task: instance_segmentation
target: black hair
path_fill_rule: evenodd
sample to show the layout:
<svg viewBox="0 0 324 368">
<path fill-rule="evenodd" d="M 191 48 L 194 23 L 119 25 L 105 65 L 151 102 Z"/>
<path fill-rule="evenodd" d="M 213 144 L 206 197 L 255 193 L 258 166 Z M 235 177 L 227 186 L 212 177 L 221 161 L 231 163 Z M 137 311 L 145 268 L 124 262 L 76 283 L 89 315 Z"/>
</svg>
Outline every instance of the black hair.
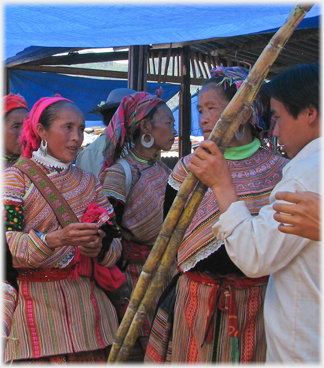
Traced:
<svg viewBox="0 0 324 368">
<path fill-rule="evenodd" d="M 311 64 L 302 64 L 287 70 L 276 76 L 273 80 L 266 84 L 265 91 L 266 94 L 282 103 L 290 114 L 296 119 L 302 110 L 308 107 L 316 108 L 319 112 L 319 66 L 316 62 Z"/>
<path fill-rule="evenodd" d="M 58 113 L 58 109 L 63 105 L 66 104 L 70 104 L 74 105 L 74 104 L 70 102 L 65 100 L 61 100 L 61 101 L 56 102 L 46 107 L 42 113 L 39 119 L 39 123 L 43 126 L 45 130 L 49 130 L 52 121 L 56 118 Z"/>
</svg>

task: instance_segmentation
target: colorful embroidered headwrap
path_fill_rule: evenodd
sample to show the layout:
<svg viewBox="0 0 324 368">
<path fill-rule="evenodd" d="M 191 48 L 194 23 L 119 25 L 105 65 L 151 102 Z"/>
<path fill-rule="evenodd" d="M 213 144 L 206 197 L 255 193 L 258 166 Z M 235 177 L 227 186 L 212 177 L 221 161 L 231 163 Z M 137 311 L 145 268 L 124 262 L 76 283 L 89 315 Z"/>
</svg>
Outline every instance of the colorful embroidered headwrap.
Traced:
<svg viewBox="0 0 324 368">
<path fill-rule="evenodd" d="M 24 108 L 29 111 L 28 106 L 27 108 L 27 103 L 23 97 L 18 93 L 18 94 L 9 93 L 8 95 L 4 96 L 3 101 L 3 116 L 9 112 L 14 109 L 20 108 Z"/>
<path fill-rule="evenodd" d="M 248 76 L 248 70 L 244 68 L 239 66 L 229 67 L 225 67 L 222 65 L 218 67 L 211 70 L 211 78 L 222 78 L 222 80 L 216 85 L 223 86 L 224 90 L 235 84 L 237 91 Z M 262 117 L 262 115 L 265 109 L 261 102 L 260 102 L 259 98 L 256 98 L 251 105 L 252 115 L 250 121 L 252 125 L 258 128 L 262 131 L 268 128 L 267 127 L 266 124 Z"/>
<path fill-rule="evenodd" d="M 114 163 L 114 155 L 117 147 L 119 152 L 122 150 L 127 140 L 130 141 L 141 120 L 159 103 L 164 101 L 158 97 L 145 92 L 137 92 L 123 98 L 117 110 L 108 125 L 106 132 L 106 144 L 103 153 L 104 157 L 105 157 L 101 171 L 103 171 Z M 158 89 L 157 94 L 160 94 Z"/>
<path fill-rule="evenodd" d="M 53 97 L 44 97 L 37 101 L 34 105 L 32 109 L 27 115 L 24 120 L 23 124 L 23 128 L 21 133 L 20 140 L 22 144 L 22 157 L 32 158 L 32 151 L 37 151 L 40 146 L 40 142 L 41 140 L 37 133 L 36 127 L 44 110 L 50 105 L 55 103 L 59 101 L 67 101 L 73 103 L 73 101 L 62 97 L 58 94 Z"/>
</svg>

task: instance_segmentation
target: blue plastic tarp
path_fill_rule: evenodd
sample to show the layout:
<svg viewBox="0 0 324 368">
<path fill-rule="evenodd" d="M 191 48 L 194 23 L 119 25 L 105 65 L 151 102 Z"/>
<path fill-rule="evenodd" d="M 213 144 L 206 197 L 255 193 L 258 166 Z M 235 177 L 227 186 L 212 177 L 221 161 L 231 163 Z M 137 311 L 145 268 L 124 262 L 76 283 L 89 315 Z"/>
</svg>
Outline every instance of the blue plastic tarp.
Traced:
<svg viewBox="0 0 324 368">
<path fill-rule="evenodd" d="M 203 135 L 202 131 L 200 127 L 199 120 L 200 115 L 198 109 L 198 97 L 197 93 L 196 93 L 192 95 L 191 100 L 191 135 L 194 136 L 201 136 Z M 175 120 L 175 130 L 176 128 L 178 135 L 179 133 L 179 106 L 178 106 L 172 110 L 173 116 Z"/>
<path fill-rule="evenodd" d="M 13 4 L 4 5 L 4 60 L 31 46 L 50 47 L 99 48 L 170 43 L 200 40 L 218 37 L 229 37 L 264 32 L 277 29 L 284 23 L 295 4 L 290 2 L 282 4 L 268 2 L 244 4 L 228 2 L 224 4 L 219 3 L 195 4 L 189 2 L 188 5 L 178 4 L 153 5 L 149 4 L 110 4 L 105 5 L 73 4 L 45 5 L 36 3 L 31 5 Z M 319 28 L 320 5 L 315 4 L 297 28 Z"/>
<path fill-rule="evenodd" d="M 127 81 L 123 80 L 107 80 L 83 77 L 77 77 L 51 73 L 42 73 L 23 71 L 10 71 L 10 91 L 13 93 L 20 93 L 26 100 L 30 109 L 36 101 L 45 96 L 52 96 L 57 93 L 66 98 L 73 100 L 85 115 L 85 120 L 90 121 L 96 121 L 101 119 L 96 115 L 90 112 L 94 106 L 98 104 L 102 101 L 106 101 L 108 94 L 115 88 L 127 88 Z M 180 85 L 170 84 L 162 84 L 147 82 L 147 91 L 152 94 L 162 85 L 164 92 L 162 96 L 163 100 L 167 101 L 175 95 L 180 89 Z"/>
</svg>

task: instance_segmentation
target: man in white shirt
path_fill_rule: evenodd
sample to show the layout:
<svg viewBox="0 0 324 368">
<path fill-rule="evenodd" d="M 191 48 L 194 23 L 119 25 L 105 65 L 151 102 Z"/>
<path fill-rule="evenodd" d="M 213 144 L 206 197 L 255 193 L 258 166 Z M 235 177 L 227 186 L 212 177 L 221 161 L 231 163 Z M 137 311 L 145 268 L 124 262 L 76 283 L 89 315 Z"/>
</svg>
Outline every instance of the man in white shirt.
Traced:
<svg viewBox="0 0 324 368">
<path fill-rule="evenodd" d="M 100 173 L 104 158 L 102 154 L 105 145 L 106 137 L 106 128 L 100 135 L 97 139 L 79 153 L 76 160 L 76 166 L 84 170 L 88 171 L 92 173 L 98 177 L 99 173 Z M 114 114 L 118 108 L 121 101 L 125 97 L 136 92 L 135 90 L 127 88 L 121 88 L 112 90 L 108 96 L 105 104 L 98 106 L 90 112 L 98 115 L 103 118 L 103 122 L 107 127 Z"/>
<path fill-rule="evenodd" d="M 270 98 L 272 113 L 276 120 L 273 134 L 277 137 L 283 149 L 291 160 L 284 168 L 282 180 L 273 190 L 270 197 L 270 204 L 261 209 L 258 216 L 252 217 L 243 200 L 238 200 L 225 159 L 215 143 L 205 140 L 195 152 L 188 167 L 198 178 L 212 189 L 218 201 L 221 213 L 219 220 L 213 226 L 213 231 L 216 237 L 222 240 L 231 259 L 248 277 L 258 277 L 270 275 L 264 306 L 264 312 L 267 346 L 267 363 L 320 363 L 320 247 L 319 242 L 291 234 L 287 234 L 278 230 L 278 224 L 274 218 L 275 211 L 272 207 L 276 201 L 275 194 L 280 191 L 309 191 L 320 194 L 320 163 L 321 149 L 319 103 L 318 99 L 319 85 L 319 68 L 317 64 L 299 66 L 283 73 L 267 84 L 266 91 Z"/>
</svg>

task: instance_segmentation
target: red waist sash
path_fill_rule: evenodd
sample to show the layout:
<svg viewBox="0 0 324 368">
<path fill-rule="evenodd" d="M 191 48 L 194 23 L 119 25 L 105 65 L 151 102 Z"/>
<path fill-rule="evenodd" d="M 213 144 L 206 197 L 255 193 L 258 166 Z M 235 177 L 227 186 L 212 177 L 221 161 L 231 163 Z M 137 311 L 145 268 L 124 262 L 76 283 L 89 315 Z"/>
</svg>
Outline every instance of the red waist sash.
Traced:
<svg viewBox="0 0 324 368">
<path fill-rule="evenodd" d="M 74 264 L 72 267 L 63 268 L 41 269 L 23 269 L 25 268 L 18 269 L 19 274 L 17 278 L 18 280 L 22 280 L 36 282 L 48 282 L 62 280 L 68 278 L 71 273 L 74 270 L 75 266 Z"/>
<path fill-rule="evenodd" d="M 191 272 L 187 272 L 182 274 L 191 279 L 204 284 L 212 286 L 212 288 L 209 299 L 206 326 L 206 334 L 202 345 L 206 342 L 212 342 L 213 338 L 213 326 L 212 321 L 217 308 L 223 311 L 228 311 L 229 328 L 229 332 L 232 356 L 232 362 L 238 362 L 238 339 L 239 335 L 238 326 L 238 319 L 237 308 L 235 300 L 234 289 L 241 289 L 258 286 L 262 286 L 267 284 L 269 276 L 266 276 L 252 279 L 245 276 L 240 276 L 232 274 L 224 276 L 225 275 L 214 274 L 210 276 L 205 273 Z"/>
<path fill-rule="evenodd" d="M 223 275 L 218 274 L 214 274 L 210 276 L 206 273 L 190 272 L 182 273 L 191 279 L 205 284 L 212 285 L 219 285 L 220 283 L 230 285 L 234 288 L 239 289 L 247 288 L 251 286 L 257 286 L 258 284 L 262 284 L 267 283 L 269 276 L 265 276 L 257 278 L 249 278 L 245 276 L 241 276 L 233 274 Z M 179 272 L 181 270 L 178 268 Z"/>
<path fill-rule="evenodd" d="M 109 268 L 98 265 L 97 260 L 82 256 L 78 250 L 74 260 L 75 264 L 69 267 L 64 268 L 42 269 L 23 269 L 25 268 L 18 269 L 19 274 L 17 278 L 18 280 L 22 280 L 34 282 L 49 282 L 62 280 L 67 278 L 73 281 L 79 279 L 79 275 L 93 279 L 105 290 L 115 290 L 125 283 L 126 279 L 125 275 L 119 270 L 117 266 L 113 266 Z"/>
</svg>

